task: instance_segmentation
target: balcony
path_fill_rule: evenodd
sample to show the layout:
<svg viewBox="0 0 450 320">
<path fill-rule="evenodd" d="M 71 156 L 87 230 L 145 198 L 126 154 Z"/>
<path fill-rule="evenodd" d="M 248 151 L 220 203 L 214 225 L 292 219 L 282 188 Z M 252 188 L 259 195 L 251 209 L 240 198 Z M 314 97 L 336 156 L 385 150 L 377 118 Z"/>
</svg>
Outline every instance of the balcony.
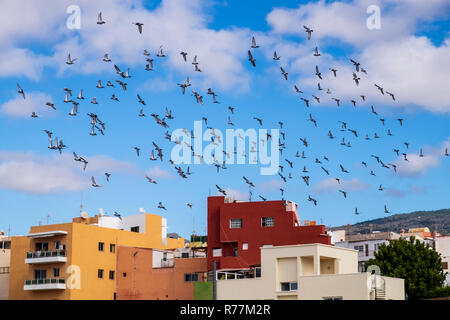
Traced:
<svg viewBox="0 0 450 320">
<path fill-rule="evenodd" d="M 40 290 L 64 290 L 66 287 L 65 283 L 65 279 L 55 278 L 52 278 L 48 279 L 43 279 L 25 280 L 24 290 L 33 290 L 31 291 Z"/>
<path fill-rule="evenodd" d="M 68 261 L 67 260 L 66 253 L 64 250 L 59 250 L 55 251 L 43 251 L 31 252 L 27 252 L 25 262 L 27 264 L 53 263 L 64 262 Z"/>
</svg>

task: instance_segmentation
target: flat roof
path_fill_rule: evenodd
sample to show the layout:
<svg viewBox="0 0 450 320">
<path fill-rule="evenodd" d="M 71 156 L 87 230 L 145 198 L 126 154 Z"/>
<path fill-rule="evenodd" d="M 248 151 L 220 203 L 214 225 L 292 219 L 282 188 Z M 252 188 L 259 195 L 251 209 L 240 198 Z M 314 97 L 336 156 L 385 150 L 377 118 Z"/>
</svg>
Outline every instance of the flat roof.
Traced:
<svg viewBox="0 0 450 320">
<path fill-rule="evenodd" d="M 27 235 L 27 237 L 32 238 L 39 238 L 50 237 L 60 235 L 67 235 L 68 232 L 67 231 L 59 230 L 55 230 L 57 231 L 52 231 L 36 233 L 31 233 Z"/>
<path fill-rule="evenodd" d="M 354 252 L 358 252 L 358 250 L 354 250 L 354 249 L 340 247 L 332 245 L 330 245 L 319 243 L 314 243 L 310 244 L 295 244 L 291 245 L 273 246 L 261 247 L 261 249 L 268 249 L 287 248 L 297 247 L 316 246 L 321 246 L 329 248 L 333 248 L 341 250 L 345 250 Z"/>
</svg>

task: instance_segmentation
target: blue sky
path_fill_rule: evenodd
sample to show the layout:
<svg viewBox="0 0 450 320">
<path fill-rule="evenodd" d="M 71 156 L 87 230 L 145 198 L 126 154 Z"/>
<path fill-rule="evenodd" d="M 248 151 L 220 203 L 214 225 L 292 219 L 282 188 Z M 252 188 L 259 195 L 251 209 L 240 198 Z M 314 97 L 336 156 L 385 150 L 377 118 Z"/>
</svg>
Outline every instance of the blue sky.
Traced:
<svg viewBox="0 0 450 320">
<path fill-rule="evenodd" d="M 280 187 L 285 189 L 284 198 L 299 203 L 299 218 L 322 222 L 327 226 L 341 225 L 385 216 L 384 205 L 394 213 L 448 208 L 450 158 L 444 156 L 445 147 L 450 149 L 449 111 L 450 55 L 448 25 L 448 4 L 444 1 L 430 1 L 426 6 L 419 1 L 269 1 L 256 5 L 246 1 L 182 2 L 166 1 L 60 1 L 47 6 L 37 1 L 27 2 L 27 10 L 23 10 L 24 1 L 7 1 L 0 3 L 0 11 L 10 17 L 0 23 L 0 146 L 0 229 L 11 227 L 12 234 L 26 234 L 32 224 L 47 223 L 67 222 L 79 215 L 80 203 L 89 215 L 95 215 L 101 207 L 106 213 L 137 214 L 140 208 L 167 217 L 170 230 L 188 238 L 193 228 L 200 234 L 206 234 L 206 197 L 217 194 L 216 184 L 241 200 L 247 200 L 249 190 L 242 176 L 249 178 L 255 185 L 252 191 L 254 201 L 260 195 L 270 200 L 281 200 Z M 164 139 L 165 132 L 181 128 L 192 130 L 195 122 L 207 117 L 210 126 L 225 132 L 229 115 L 238 129 L 276 129 L 282 120 L 286 147 L 279 159 L 285 176 L 291 171 L 293 178 L 284 183 L 278 175 L 262 176 L 259 165 L 231 165 L 217 173 L 214 165 L 191 165 L 189 179 L 182 179 L 167 160 L 175 144 Z M 85 97 L 75 118 L 69 116 L 71 105 L 63 102 L 65 87 L 73 89 L 74 99 L 81 88 Z M 374 3 L 380 7 L 381 29 L 368 30 L 366 8 Z M 67 29 L 67 6 L 76 4 L 81 10 L 81 29 Z M 106 125 L 105 135 L 90 136 L 89 112 L 97 114 Z M 67 146 L 62 155 L 50 149 L 44 129 L 52 131 L 54 137 L 62 138 Z M 150 113 L 164 117 L 166 107 L 172 110 L 175 119 L 167 121 L 169 129 L 156 124 Z M 358 73 L 361 83 L 357 87 L 351 78 L 354 68 L 348 58 L 358 60 L 368 73 Z M 153 140 L 163 148 L 164 162 L 149 160 Z M 251 49 L 257 64 L 252 68 L 247 55 L 253 35 L 261 48 Z M 145 71 L 144 49 L 151 51 L 155 71 Z M 123 79 L 114 72 L 113 63 L 123 70 L 130 68 L 132 78 Z M 86 172 L 72 157 L 73 151 L 89 160 Z M 398 163 L 397 172 L 381 167 L 372 154 L 380 157 L 384 163 Z M 97 80 L 115 82 L 116 88 L 96 89 Z M 183 82 L 188 75 L 192 84 L 183 96 L 177 83 Z M 348 128 L 359 131 L 357 139 L 349 130 L 342 132 L 339 121 L 346 121 Z M 374 83 L 395 94 L 396 101 L 378 91 Z M 310 185 L 306 186 L 301 177 L 304 165 L 309 171 Z M 137 93 L 145 100 L 144 117 L 137 117 L 142 105 L 137 102 Z M 191 62 L 195 54 L 203 73 L 194 72 Z M 206 88 L 213 88 L 220 104 L 213 104 Z M 203 95 L 204 105 L 196 103 L 191 88 Z M 315 29 L 311 40 L 307 40 L 303 24 Z M 65 65 L 68 52 L 78 59 L 73 66 Z M 102 188 L 91 188 L 90 176 L 95 176 Z M 156 58 L 157 49 L 162 45 L 168 57 Z M 129 88 L 124 92 L 114 80 L 125 80 Z M 106 23 L 100 26 L 95 23 L 100 10 Z M 25 90 L 25 101 L 17 92 L 16 82 Z M 320 67 L 324 80 L 315 77 L 315 65 Z M 144 23 L 142 34 L 137 33 L 136 20 Z M 296 151 L 305 151 L 307 159 L 295 158 Z M 188 63 L 183 62 L 180 50 L 188 51 Z M 351 142 L 351 148 L 340 146 L 341 138 Z M 149 184 L 144 175 L 152 176 L 159 184 Z M 112 63 L 102 62 L 104 53 L 109 53 Z M 308 98 L 312 105 L 307 109 L 300 97 Z M 271 60 L 274 49 L 281 57 L 280 61 Z M 309 195 L 318 200 L 317 206 L 306 200 Z M 288 81 L 282 77 L 280 66 L 288 72 Z M 328 69 L 333 67 L 339 70 L 335 79 Z M 111 172 L 111 182 L 105 182 L 104 172 Z M 44 104 L 48 101 L 55 103 L 56 112 Z M 305 148 L 299 139 L 306 137 L 310 145 Z M 141 157 L 136 156 L 133 146 L 141 147 Z M 159 200 L 166 206 L 167 212 L 157 208 Z M 317 122 L 317 128 L 308 120 L 310 113 Z M 294 92 L 294 83 L 304 92 L 300 95 Z M 337 107 L 332 97 L 341 99 L 341 108 Z M 313 57 L 317 45 L 322 56 Z M 320 96 L 322 103 L 316 103 L 312 95 Z M 262 128 L 253 117 L 263 118 Z M 114 92 L 121 102 L 109 99 Z M 336 138 L 331 140 L 327 135 L 330 129 Z M 30 118 L 32 110 L 38 113 L 38 118 Z M 403 161 L 402 152 L 406 152 L 409 162 Z M 89 103 L 95 95 L 99 105 Z M 341 163 L 350 173 L 340 172 Z M 350 102 L 351 98 L 358 102 L 355 109 Z M 317 81 L 325 90 L 318 93 Z M 379 115 L 370 113 L 372 104 Z M 295 162 L 291 170 L 286 159 Z M 339 190 L 348 191 L 345 200 Z M 314 158 L 322 159 L 322 164 L 315 164 Z M 342 185 L 336 184 L 335 177 L 341 178 Z M 405 119 L 402 127 L 396 118 Z M 234 116 L 228 106 L 236 107 Z M 424 158 L 417 156 L 422 147 Z M 329 169 L 329 177 L 321 168 Z M 400 149 L 400 158 L 393 150 Z M 185 205 L 193 203 L 192 211 Z M 361 214 L 354 215 L 355 206 Z M 385 135 L 388 128 L 393 136 Z M 363 139 L 367 133 L 372 140 Z"/>
</svg>

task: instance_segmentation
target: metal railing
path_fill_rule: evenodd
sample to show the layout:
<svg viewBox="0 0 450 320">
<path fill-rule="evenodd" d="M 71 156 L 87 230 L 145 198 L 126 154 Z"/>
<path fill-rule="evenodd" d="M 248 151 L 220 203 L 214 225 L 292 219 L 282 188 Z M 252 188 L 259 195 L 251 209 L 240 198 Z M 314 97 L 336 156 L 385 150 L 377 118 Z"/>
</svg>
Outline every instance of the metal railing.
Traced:
<svg viewBox="0 0 450 320">
<path fill-rule="evenodd" d="M 55 251 L 43 251 L 29 252 L 28 251 L 26 255 L 27 259 L 36 258 L 55 257 L 65 257 L 66 255 L 66 254 L 65 250 L 59 250 Z"/>
<path fill-rule="evenodd" d="M 25 285 L 35 285 L 52 284 L 65 284 L 65 279 L 59 278 L 49 278 L 47 279 L 41 279 L 25 280 Z"/>
<path fill-rule="evenodd" d="M 10 267 L 0 267 L 0 274 L 5 274 L 10 273 Z"/>
<path fill-rule="evenodd" d="M 260 268 L 256 268 L 252 270 L 232 271 L 221 271 L 217 272 L 217 280 L 228 280 L 239 279 L 260 278 L 261 276 L 261 270 Z"/>
</svg>

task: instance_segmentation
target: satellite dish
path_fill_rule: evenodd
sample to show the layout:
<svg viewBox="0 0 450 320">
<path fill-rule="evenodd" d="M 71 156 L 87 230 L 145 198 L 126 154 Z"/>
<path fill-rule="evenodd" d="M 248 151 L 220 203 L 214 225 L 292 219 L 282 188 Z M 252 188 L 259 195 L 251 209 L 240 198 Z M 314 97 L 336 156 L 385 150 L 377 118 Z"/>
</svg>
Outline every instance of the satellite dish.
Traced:
<svg viewBox="0 0 450 320">
<path fill-rule="evenodd" d="M 87 213 L 83 211 L 84 212 L 80 212 L 82 213 L 80 214 L 83 219 L 88 219 L 89 217 Z"/>
<path fill-rule="evenodd" d="M 143 208 L 139 208 L 139 210 L 141 213 L 145 213 L 145 209 Z"/>
<path fill-rule="evenodd" d="M 102 208 L 99 208 L 99 214 L 101 217 L 104 216 L 104 212 Z"/>
</svg>

